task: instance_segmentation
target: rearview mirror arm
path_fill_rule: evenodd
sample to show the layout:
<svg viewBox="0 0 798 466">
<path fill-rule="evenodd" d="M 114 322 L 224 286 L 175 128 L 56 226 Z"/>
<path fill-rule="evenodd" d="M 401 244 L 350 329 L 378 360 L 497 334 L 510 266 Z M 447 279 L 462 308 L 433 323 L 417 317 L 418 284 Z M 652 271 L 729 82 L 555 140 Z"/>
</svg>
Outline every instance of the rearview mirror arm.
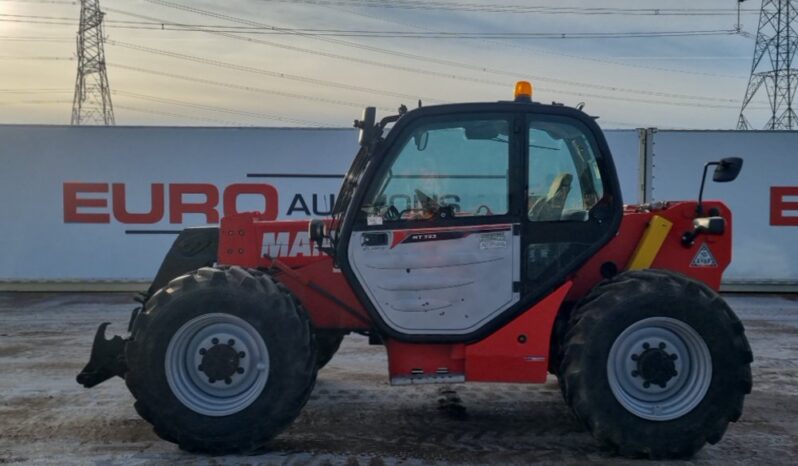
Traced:
<svg viewBox="0 0 798 466">
<path fill-rule="evenodd" d="M 697 216 L 703 215 L 703 206 L 702 204 L 703 192 L 705 188 L 705 183 L 708 170 L 710 166 L 716 166 L 720 164 L 720 162 L 715 161 L 713 162 L 707 162 L 704 166 L 702 178 L 699 192 L 698 201 L 696 208 L 696 212 Z"/>
</svg>

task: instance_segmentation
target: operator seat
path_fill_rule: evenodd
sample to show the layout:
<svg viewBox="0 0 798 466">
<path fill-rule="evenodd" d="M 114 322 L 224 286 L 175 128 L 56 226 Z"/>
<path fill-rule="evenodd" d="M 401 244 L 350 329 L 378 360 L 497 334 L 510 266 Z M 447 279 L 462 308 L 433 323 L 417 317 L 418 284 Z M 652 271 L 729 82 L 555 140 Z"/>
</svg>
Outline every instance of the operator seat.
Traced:
<svg viewBox="0 0 798 466">
<path fill-rule="evenodd" d="M 568 173 L 561 173 L 553 180 L 547 195 L 537 200 L 529 210 L 528 214 L 531 221 L 555 221 L 560 220 L 565 206 L 565 202 L 570 192 L 573 176 Z"/>
</svg>

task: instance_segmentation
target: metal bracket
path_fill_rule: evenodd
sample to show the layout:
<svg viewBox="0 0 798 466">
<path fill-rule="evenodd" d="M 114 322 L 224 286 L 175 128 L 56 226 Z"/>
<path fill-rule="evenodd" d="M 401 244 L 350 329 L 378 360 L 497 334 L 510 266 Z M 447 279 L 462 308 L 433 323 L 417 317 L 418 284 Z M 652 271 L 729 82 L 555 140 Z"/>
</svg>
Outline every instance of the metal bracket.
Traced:
<svg viewBox="0 0 798 466">
<path fill-rule="evenodd" d="M 117 376 L 123 377 L 127 371 L 127 367 L 124 354 L 126 340 L 119 336 L 115 336 L 110 339 L 105 339 L 105 331 L 110 322 L 104 322 L 99 326 L 95 335 L 89 362 L 79 374 L 76 378 L 77 382 L 87 388 L 95 386 L 110 378 Z"/>
</svg>

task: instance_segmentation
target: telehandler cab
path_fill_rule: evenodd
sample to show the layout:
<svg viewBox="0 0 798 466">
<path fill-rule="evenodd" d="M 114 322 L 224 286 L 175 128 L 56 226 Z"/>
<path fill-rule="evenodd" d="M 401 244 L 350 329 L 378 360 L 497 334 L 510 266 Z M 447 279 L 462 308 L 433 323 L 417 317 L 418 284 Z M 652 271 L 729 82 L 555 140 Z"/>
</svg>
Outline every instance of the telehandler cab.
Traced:
<svg viewBox="0 0 798 466">
<path fill-rule="evenodd" d="M 597 440 L 624 455 L 658 458 L 684 457 L 721 438 L 729 423 L 741 417 L 744 397 L 750 392 L 752 355 L 742 324 L 718 293 L 722 273 L 731 261 L 731 211 L 718 201 L 679 201 L 624 206 L 610 150 L 595 119 L 574 108 L 532 102 L 530 83 L 520 82 L 513 101 L 421 107 L 376 121 L 373 107 L 355 124 L 360 130 L 360 148 L 344 180 L 330 219 L 270 221 L 257 211 L 226 216 L 218 227 L 189 228 L 180 233 L 131 318 L 128 337 L 105 338 L 106 323 L 98 328 L 90 361 L 77 380 L 88 388 L 116 375 L 123 377 L 135 399 L 136 410 L 162 438 L 188 450 L 216 453 L 252 451 L 275 437 L 296 418 L 311 394 L 318 370 L 330 360 L 346 334 L 357 332 L 386 347 L 391 384 L 478 382 L 545 383 L 548 372 L 557 376 L 566 403 Z M 728 158 L 705 166 L 715 166 L 714 181 L 732 181 L 741 170 L 742 159 Z"/>
</svg>

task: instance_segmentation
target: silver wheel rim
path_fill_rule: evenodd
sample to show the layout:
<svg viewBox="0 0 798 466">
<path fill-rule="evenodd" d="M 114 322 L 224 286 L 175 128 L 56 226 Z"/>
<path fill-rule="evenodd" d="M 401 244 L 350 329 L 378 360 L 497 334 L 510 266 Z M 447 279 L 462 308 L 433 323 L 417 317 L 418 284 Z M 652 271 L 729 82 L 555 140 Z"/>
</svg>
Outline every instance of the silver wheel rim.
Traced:
<svg viewBox="0 0 798 466">
<path fill-rule="evenodd" d="M 684 322 L 669 317 L 653 317 L 636 322 L 621 333 L 611 347 L 607 363 L 607 373 L 610 387 L 617 401 L 629 412 L 644 419 L 656 421 L 667 421 L 681 417 L 693 410 L 703 399 L 711 383 L 712 371 L 712 358 L 706 343 L 694 329 Z"/>
<path fill-rule="evenodd" d="M 256 400 L 263 390 L 269 377 L 269 355 L 266 345 L 258 331 L 246 321 L 230 314 L 213 313 L 199 316 L 182 325 L 172 337 L 166 350 L 165 361 L 166 378 L 171 391 L 183 405 L 195 412 L 210 416 L 224 416 L 236 413 L 246 408 Z M 221 368 L 211 371 L 208 367 Z M 219 379 L 210 377 L 208 372 Z M 220 367 L 219 360 L 224 362 Z"/>
</svg>

